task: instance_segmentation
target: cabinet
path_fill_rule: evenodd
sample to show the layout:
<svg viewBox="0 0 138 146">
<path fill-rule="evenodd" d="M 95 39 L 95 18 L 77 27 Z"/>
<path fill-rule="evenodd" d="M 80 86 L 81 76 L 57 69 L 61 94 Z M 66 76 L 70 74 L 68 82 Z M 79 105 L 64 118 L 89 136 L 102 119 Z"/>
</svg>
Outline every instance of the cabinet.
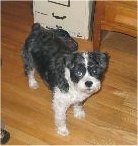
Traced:
<svg viewBox="0 0 138 146">
<path fill-rule="evenodd" d="M 71 35 L 71 36 L 87 39 L 89 38 L 90 26 L 91 17 L 92 5 L 92 1 L 82 1 L 66 0 L 62 1 L 54 0 L 46 0 L 44 1 L 33 1 L 33 5 L 34 21 L 39 23 L 43 26 L 49 28 L 58 28 L 56 27 L 62 28 L 68 31 Z"/>
<path fill-rule="evenodd" d="M 100 47 L 101 31 L 102 30 L 114 31 L 119 32 L 130 35 L 136 37 L 137 35 L 137 2 L 135 1 L 96 1 L 95 12 L 94 16 L 93 39 L 93 47 L 95 50 L 99 50 Z"/>
</svg>

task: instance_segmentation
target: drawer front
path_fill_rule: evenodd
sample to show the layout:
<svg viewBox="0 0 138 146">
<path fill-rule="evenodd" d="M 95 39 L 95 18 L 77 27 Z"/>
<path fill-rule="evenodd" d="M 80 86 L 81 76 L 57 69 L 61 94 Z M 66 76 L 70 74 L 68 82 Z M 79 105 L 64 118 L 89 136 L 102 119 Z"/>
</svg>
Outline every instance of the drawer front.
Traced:
<svg viewBox="0 0 138 146">
<path fill-rule="evenodd" d="M 89 3 L 88 2 L 80 1 L 79 3 L 76 1 L 72 1 L 72 4 L 71 2 L 70 7 L 64 6 L 46 1 L 34 1 L 34 21 L 37 22 L 41 23 L 44 27 L 45 26 L 52 28 L 61 27 L 64 29 L 68 30 L 71 35 L 77 37 L 84 38 L 88 39 L 89 35 L 89 24 L 90 20 L 89 19 L 89 15 L 91 14 L 88 8 L 89 7 Z M 79 10 L 76 10 L 77 9 Z"/>
<path fill-rule="evenodd" d="M 105 21 L 116 23 L 124 24 L 129 26 L 131 27 L 135 27 L 136 29 L 137 25 L 137 13 L 136 8 L 131 6 L 129 7 L 128 3 L 127 5 L 125 5 L 121 3 L 119 4 L 120 3 L 115 3 L 111 2 L 113 3 L 108 3 L 105 7 Z"/>
</svg>

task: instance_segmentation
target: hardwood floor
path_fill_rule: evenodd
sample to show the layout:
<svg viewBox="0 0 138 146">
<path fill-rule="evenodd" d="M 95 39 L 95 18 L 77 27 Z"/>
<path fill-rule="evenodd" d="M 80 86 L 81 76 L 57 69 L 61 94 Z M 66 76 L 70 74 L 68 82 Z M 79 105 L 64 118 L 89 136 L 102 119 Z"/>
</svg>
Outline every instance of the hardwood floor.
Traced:
<svg viewBox="0 0 138 146">
<path fill-rule="evenodd" d="M 1 4 L 2 15 L 1 16 L 2 23 L 1 28 L 1 55 L 2 59 L 1 76 L 1 115 L 6 124 L 6 129 L 11 133 L 11 138 L 7 144 L 12 145 L 19 144 L 17 145 L 26 144 L 66 144 L 90 144 L 109 145 L 113 144 L 116 145 L 131 144 L 136 145 L 137 139 L 137 116 L 136 112 L 137 108 L 137 73 L 136 38 L 116 33 L 109 33 L 104 39 L 102 43 L 101 50 L 110 54 L 110 60 L 109 67 L 103 82 L 102 90 L 96 94 L 85 103 L 86 119 L 78 120 L 73 117 L 72 110 L 69 108 L 67 120 L 71 134 L 69 136 L 65 137 L 58 136 L 55 132 L 53 120 L 53 112 L 51 106 L 51 93 L 43 83 L 38 75 L 37 78 L 41 87 L 37 90 L 32 90 L 28 88 L 27 80 L 24 75 L 21 55 L 20 51 L 24 41 L 30 30 L 33 20 L 30 8 L 30 2 L 6 2 L 6 1 Z M 83 51 L 90 50 L 93 42 L 77 39 L 80 47 L 79 50 Z"/>
</svg>

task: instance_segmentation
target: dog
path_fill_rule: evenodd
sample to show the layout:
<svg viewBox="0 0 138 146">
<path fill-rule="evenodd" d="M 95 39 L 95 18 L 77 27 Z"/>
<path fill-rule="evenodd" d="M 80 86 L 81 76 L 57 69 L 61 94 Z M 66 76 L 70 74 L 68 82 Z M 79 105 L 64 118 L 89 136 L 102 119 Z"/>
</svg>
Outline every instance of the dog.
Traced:
<svg viewBox="0 0 138 146">
<path fill-rule="evenodd" d="M 104 74 L 108 65 L 108 54 L 99 52 L 77 52 L 78 46 L 77 42 L 70 36 L 68 32 L 62 29 L 52 29 L 48 30 L 44 28 L 37 23 L 33 25 L 32 30 L 25 42 L 25 43 L 22 49 L 22 55 L 24 64 L 25 72 L 28 78 L 30 88 L 37 89 L 39 86 L 35 78 L 35 71 L 37 71 L 44 82 L 51 90 L 53 94 L 52 105 L 54 112 L 55 124 L 57 133 L 63 136 L 66 136 L 70 133 L 66 125 L 66 115 L 67 109 L 71 106 L 73 106 L 74 113 L 74 117 L 80 119 L 85 117 L 85 113 L 83 108 L 83 104 L 85 100 L 93 94 L 99 91 L 101 87 L 101 82 L 104 76 Z"/>
</svg>

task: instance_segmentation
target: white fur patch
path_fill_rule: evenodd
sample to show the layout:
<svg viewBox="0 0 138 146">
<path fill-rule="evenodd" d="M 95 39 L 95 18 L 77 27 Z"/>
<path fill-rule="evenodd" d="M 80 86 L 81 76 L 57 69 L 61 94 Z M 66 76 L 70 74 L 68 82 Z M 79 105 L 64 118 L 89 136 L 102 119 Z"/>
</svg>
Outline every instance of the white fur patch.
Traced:
<svg viewBox="0 0 138 146">
<path fill-rule="evenodd" d="M 83 56 L 85 60 L 84 63 L 85 63 L 85 67 L 87 67 L 88 61 L 88 53 L 85 53 L 84 51 Z"/>
<path fill-rule="evenodd" d="M 33 71 L 30 71 L 28 75 L 29 85 L 30 88 L 35 89 L 39 88 L 39 84 L 38 83 L 35 79 L 34 74 L 35 70 L 31 70 Z"/>
<path fill-rule="evenodd" d="M 90 76 L 87 72 L 86 74 L 77 84 L 72 82 L 70 78 L 70 72 L 68 68 L 65 68 L 65 77 L 68 81 L 69 85 L 69 91 L 66 93 L 61 92 L 59 88 L 57 86 L 54 90 L 53 97 L 53 109 L 55 113 L 55 124 L 57 129 L 57 133 L 63 136 L 65 136 L 69 134 L 69 132 L 66 125 L 66 115 L 67 109 L 71 106 L 69 105 L 74 105 L 74 117 L 79 118 L 77 119 L 83 118 L 85 117 L 85 113 L 82 106 L 80 105 L 79 104 L 91 95 L 96 92 L 100 89 L 100 81 Z M 92 86 L 88 91 L 85 85 L 85 83 L 88 79 L 89 80 L 93 82 L 93 84 Z"/>
<path fill-rule="evenodd" d="M 85 112 L 82 106 L 83 105 L 74 104 L 73 109 L 74 107 L 74 117 L 79 119 L 84 118 L 85 118 Z"/>
</svg>

